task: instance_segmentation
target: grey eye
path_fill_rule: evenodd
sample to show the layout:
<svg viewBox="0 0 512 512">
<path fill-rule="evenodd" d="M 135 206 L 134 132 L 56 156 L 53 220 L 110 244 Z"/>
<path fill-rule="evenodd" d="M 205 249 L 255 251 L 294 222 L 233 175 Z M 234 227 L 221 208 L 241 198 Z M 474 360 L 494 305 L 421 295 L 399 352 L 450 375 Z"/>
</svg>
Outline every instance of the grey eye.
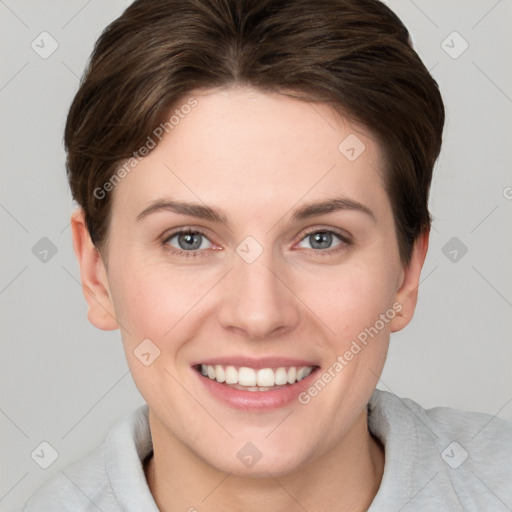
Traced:
<svg viewBox="0 0 512 512">
<path fill-rule="evenodd" d="M 202 233 L 195 231 L 189 231 L 187 232 L 179 232 L 174 234 L 169 237 L 166 243 L 177 249 L 186 250 L 184 251 L 191 250 L 190 251 L 208 248 L 209 247 L 204 247 L 204 242 L 209 240 Z M 175 238 L 178 244 L 177 246 L 172 242 Z"/>
<path fill-rule="evenodd" d="M 342 242 L 340 236 L 330 231 L 319 231 L 313 232 L 307 235 L 301 242 L 301 245 L 305 241 L 309 241 L 310 247 L 305 248 L 320 249 L 329 249 L 338 245 Z M 339 242 L 333 246 L 334 237 L 338 238 Z"/>
</svg>

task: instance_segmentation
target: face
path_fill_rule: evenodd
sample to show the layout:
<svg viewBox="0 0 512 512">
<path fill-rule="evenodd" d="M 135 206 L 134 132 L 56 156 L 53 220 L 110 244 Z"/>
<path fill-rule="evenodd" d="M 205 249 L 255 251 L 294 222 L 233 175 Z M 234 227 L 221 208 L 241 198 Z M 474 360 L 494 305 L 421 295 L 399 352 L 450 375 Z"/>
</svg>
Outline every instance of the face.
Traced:
<svg viewBox="0 0 512 512">
<path fill-rule="evenodd" d="M 368 131 L 339 117 L 329 107 L 244 88 L 195 92 L 197 104 L 115 188 L 109 230 L 108 267 L 104 276 L 106 306 L 117 320 L 113 327 L 97 319 L 92 301 L 89 318 L 101 328 L 120 327 L 128 363 L 139 391 L 149 405 L 154 435 L 166 436 L 195 457 L 216 468 L 239 475 L 285 474 L 339 447 L 351 435 L 366 429 L 365 409 L 385 362 L 390 332 L 401 328 L 400 311 L 409 308 L 408 271 L 401 266 L 391 205 L 384 188 L 382 155 Z M 262 457 L 253 467 L 248 459 Z"/>
</svg>

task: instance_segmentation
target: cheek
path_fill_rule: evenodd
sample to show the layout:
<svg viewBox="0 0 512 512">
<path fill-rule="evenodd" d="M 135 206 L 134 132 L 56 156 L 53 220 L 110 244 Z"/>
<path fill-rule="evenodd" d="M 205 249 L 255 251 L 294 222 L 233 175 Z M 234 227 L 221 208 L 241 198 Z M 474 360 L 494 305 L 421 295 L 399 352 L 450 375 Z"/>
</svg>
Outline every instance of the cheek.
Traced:
<svg viewBox="0 0 512 512">
<path fill-rule="evenodd" d="M 117 318 L 125 328 L 123 335 L 124 340 L 131 339 L 133 343 L 145 338 L 161 340 L 170 335 L 175 326 L 179 324 L 194 307 L 209 288 L 207 275 L 202 275 L 201 279 L 197 280 L 197 272 L 182 269 L 178 272 L 172 269 L 163 269 L 160 265 L 140 264 L 134 263 L 118 271 L 112 280 L 114 284 L 112 288 Z"/>
<path fill-rule="evenodd" d="M 112 291 L 114 298 L 116 314 L 122 329 L 122 339 L 127 362 L 137 387 L 148 403 L 158 399 L 162 391 L 161 387 L 164 382 L 169 396 L 181 397 L 182 393 L 166 370 L 173 374 L 179 352 L 182 346 L 196 334 L 197 322 L 191 322 L 195 307 L 205 293 L 205 285 L 209 278 L 198 281 L 197 274 L 180 270 L 180 272 L 170 269 L 163 271 L 161 265 L 138 264 L 135 258 L 130 265 L 126 264 L 124 268 L 116 267 L 117 273 L 112 276 Z M 143 359 L 147 353 L 151 354 Z"/>
<path fill-rule="evenodd" d="M 352 339 L 365 329 L 373 325 L 382 313 L 386 312 L 392 306 L 396 291 L 394 272 L 390 265 L 383 262 L 374 262 L 368 265 L 362 264 L 341 266 L 337 269 L 324 269 L 302 280 L 302 296 L 306 305 L 323 320 L 337 340 L 344 341 Z"/>
</svg>

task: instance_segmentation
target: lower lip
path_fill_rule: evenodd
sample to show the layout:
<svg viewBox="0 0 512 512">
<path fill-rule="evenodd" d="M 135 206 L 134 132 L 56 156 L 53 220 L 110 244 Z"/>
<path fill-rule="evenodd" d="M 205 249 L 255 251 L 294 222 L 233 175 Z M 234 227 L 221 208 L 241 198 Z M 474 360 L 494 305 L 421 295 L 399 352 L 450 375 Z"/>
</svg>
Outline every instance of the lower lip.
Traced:
<svg viewBox="0 0 512 512">
<path fill-rule="evenodd" d="M 196 370 L 194 370 L 209 393 L 217 399 L 234 408 L 246 411 L 257 411 L 279 409 L 289 404 L 295 400 L 301 392 L 305 391 L 309 387 L 312 380 L 320 368 L 315 368 L 310 375 L 295 384 L 283 387 L 275 390 L 265 391 L 246 391 L 233 388 L 204 376 Z"/>
</svg>

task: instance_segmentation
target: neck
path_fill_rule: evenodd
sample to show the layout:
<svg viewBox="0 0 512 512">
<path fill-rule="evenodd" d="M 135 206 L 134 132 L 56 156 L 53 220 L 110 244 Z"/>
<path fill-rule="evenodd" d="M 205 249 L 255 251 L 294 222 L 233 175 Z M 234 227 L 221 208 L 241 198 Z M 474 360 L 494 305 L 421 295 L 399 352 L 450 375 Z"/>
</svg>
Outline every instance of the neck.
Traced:
<svg viewBox="0 0 512 512">
<path fill-rule="evenodd" d="M 169 432 L 160 428 L 152 429 L 154 456 L 147 460 L 144 468 L 149 487 L 160 511 L 171 512 L 196 509 L 205 512 L 219 510 L 253 512 L 264 510 L 268 512 L 294 512 L 330 510 L 338 512 L 349 512 L 367 511 L 377 492 L 381 481 L 384 467 L 384 451 L 381 445 L 370 433 L 367 428 L 366 408 L 340 443 L 331 450 L 291 473 L 277 477 L 249 478 L 224 473 L 205 463 L 175 438 L 169 439 Z M 150 412 L 150 424 L 157 423 L 153 419 Z"/>
</svg>

